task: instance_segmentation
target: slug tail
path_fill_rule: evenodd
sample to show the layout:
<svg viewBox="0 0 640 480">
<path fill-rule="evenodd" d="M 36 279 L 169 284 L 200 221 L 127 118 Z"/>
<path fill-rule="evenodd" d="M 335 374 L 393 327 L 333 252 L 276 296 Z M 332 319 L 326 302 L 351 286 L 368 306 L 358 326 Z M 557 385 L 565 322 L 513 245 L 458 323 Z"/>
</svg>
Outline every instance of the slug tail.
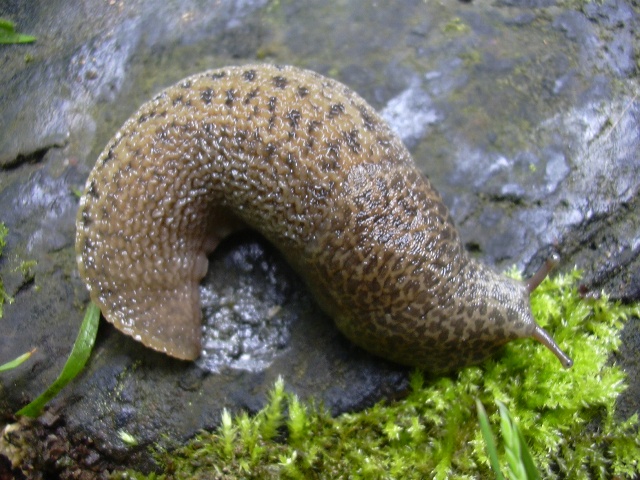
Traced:
<svg viewBox="0 0 640 480">
<path fill-rule="evenodd" d="M 135 295 L 135 301 L 121 304 L 115 309 L 102 309 L 105 319 L 112 323 L 120 330 L 148 347 L 176 358 L 184 360 L 194 360 L 198 358 L 201 352 L 201 340 L 202 332 L 198 285 L 194 283 L 164 290 L 148 288 L 144 294 Z"/>
<path fill-rule="evenodd" d="M 564 368 L 570 368 L 573 364 L 573 360 L 563 351 L 560 348 L 549 334 L 548 332 L 538 325 L 536 325 L 532 335 L 531 336 L 542 344 L 550 350 L 559 360 Z"/>
</svg>

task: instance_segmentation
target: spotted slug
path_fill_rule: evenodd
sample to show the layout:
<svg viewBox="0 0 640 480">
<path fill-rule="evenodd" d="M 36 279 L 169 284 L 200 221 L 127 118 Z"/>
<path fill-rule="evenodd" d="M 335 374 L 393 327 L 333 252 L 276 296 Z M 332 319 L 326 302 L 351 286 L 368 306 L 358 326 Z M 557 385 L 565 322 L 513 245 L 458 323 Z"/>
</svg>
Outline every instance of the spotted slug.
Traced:
<svg viewBox="0 0 640 480">
<path fill-rule="evenodd" d="M 303 279 L 317 301 L 347 338 L 367 351 L 395 362 L 437 372 L 480 362 L 511 339 L 533 337 L 549 348 L 567 368 L 572 362 L 532 317 L 528 295 L 540 278 L 527 284 L 504 277 L 468 256 L 446 206 L 427 178 L 418 170 L 405 146 L 370 106 L 347 86 L 316 73 L 289 66 L 251 65 L 209 71 L 186 78 L 143 105 L 109 141 L 88 178 L 77 216 L 76 252 L 80 275 L 107 321 L 145 345 L 179 359 L 194 360 L 201 354 L 201 315 L 198 284 L 208 270 L 207 256 L 227 234 L 240 228 L 253 227 L 274 244 Z"/>
</svg>

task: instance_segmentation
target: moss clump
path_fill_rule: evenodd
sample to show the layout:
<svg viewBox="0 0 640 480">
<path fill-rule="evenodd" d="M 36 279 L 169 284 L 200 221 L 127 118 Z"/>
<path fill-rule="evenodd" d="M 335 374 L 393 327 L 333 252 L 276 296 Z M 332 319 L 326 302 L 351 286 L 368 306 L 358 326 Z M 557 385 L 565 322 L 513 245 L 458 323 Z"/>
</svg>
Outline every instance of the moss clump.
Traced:
<svg viewBox="0 0 640 480">
<path fill-rule="evenodd" d="M 501 423 L 496 401 L 504 403 L 519 426 L 542 478 L 597 478 L 628 477 L 638 473 L 640 454 L 640 438 L 637 414 L 624 421 L 615 420 L 615 399 L 625 388 L 623 372 L 607 360 L 619 344 L 619 333 L 627 316 L 640 314 L 640 306 L 625 306 L 610 302 L 604 295 L 599 298 L 581 298 L 576 289 L 579 272 L 544 282 L 532 296 L 532 308 L 539 323 L 553 332 L 556 341 L 574 358 L 575 366 L 569 370 L 562 369 L 553 355 L 533 341 L 525 340 L 507 345 L 499 358 L 461 371 L 453 377 L 426 379 L 417 371 L 411 377 L 411 393 L 404 401 L 378 404 L 364 411 L 333 418 L 321 409 L 302 404 L 294 395 L 286 394 L 282 379 L 276 384 L 266 407 L 253 419 L 244 413 L 234 418 L 225 410 L 220 428 L 214 433 L 202 433 L 188 444 L 172 452 L 157 451 L 158 458 L 166 467 L 166 474 L 146 476 L 133 472 L 119 475 L 123 478 L 257 478 L 327 479 L 340 478 L 376 479 L 389 478 L 496 478 L 490 468 L 476 413 L 476 398 L 488 407 L 490 420 L 494 428 Z M 507 465 L 502 451 L 501 465 Z"/>
<path fill-rule="evenodd" d="M 462 34 L 467 33 L 471 30 L 469 26 L 462 21 L 459 17 L 454 17 L 447 23 L 441 28 L 444 33 L 455 34 Z"/>
<path fill-rule="evenodd" d="M 36 260 L 26 260 L 21 262 L 19 266 L 15 269 L 22 274 L 24 283 L 27 283 L 33 281 L 35 276 L 35 272 L 34 270 L 37 264 Z"/>
<path fill-rule="evenodd" d="M 0 279 L 0 318 L 4 317 L 3 316 L 3 307 L 5 302 L 12 303 L 14 299 L 8 295 L 4 289 L 4 287 L 1 277 Z M 0 256 L 2 256 L 2 252 L 6 244 L 6 237 L 8 233 L 8 229 L 4 223 L 0 222 Z"/>
</svg>

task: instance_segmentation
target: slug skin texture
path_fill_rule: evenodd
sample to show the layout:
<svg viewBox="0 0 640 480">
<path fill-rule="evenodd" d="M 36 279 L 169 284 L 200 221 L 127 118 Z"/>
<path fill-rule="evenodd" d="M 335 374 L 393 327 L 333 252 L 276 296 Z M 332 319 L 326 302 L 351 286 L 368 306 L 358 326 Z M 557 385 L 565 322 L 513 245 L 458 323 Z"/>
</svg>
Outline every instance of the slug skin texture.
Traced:
<svg viewBox="0 0 640 480">
<path fill-rule="evenodd" d="M 509 340 L 541 335 L 529 309 L 529 292 L 523 283 L 506 278 L 468 257 L 441 197 L 415 166 L 408 150 L 373 109 L 348 87 L 310 71 L 287 66 L 252 65 L 208 71 L 188 78 L 162 92 L 136 112 L 105 147 L 87 181 L 78 214 L 76 248 L 79 271 L 105 318 L 125 333 L 152 348 L 181 359 L 195 360 L 201 352 L 201 317 L 198 284 L 207 272 L 207 256 L 225 236 L 242 225 L 255 228 L 277 247 L 305 281 L 318 302 L 347 337 L 366 350 L 399 363 L 439 372 L 481 361 Z"/>
</svg>

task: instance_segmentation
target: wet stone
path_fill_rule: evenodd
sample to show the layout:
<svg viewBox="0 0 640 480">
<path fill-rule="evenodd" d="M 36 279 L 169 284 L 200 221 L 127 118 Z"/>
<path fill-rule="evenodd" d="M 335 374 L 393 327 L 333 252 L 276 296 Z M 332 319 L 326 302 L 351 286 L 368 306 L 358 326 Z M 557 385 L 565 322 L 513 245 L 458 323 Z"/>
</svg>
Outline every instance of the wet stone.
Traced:
<svg viewBox="0 0 640 480">
<path fill-rule="evenodd" d="M 394 2 L 338 8 L 313 2 L 219 1 L 205 7 L 199 2 L 109 2 L 89 0 L 81 10 L 64 0 L 25 2 L 10 0 L 0 3 L 0 17 L 15 21 L 19 31 L 39 36 L 36 44 L 3 46 L 0 79 L 0 219 L 10 230 L 0 262 L 0 277 L 13 304 L 5 304 L 0 337 L 0 363 L 38 347 L 28 364 L 0 375 L 0 422 L 31 446 L 34 459 L 50 459 L 39 466 L 54 479 L 75 472 L 97 476 L 106 469 L 130 466 L 149 470 L 155 467 L 147 447 L 167 434 L 178 442 L 219 424 L 221 410 L 258 412 L 278 376 L 303 399 L 315 398 L 336 414 L 360 409 L 407 390 L 409 370 L 374 357 L 353 346 L 336 329 L 277 250 L 252 232 L 229 237 L 209 258 L 209 273 L 201 285 L 205 355 L 195 362 L 181 362 L 145 348 L 102 321 L 95 349 L 84 371 L 49 405 L 46 416 L 34 422 L 16 421 L 12 413 L 42 392 L 59 374 L 76 337 L 89 296 L 77 273 L 74 245 L 77 196 L 103 147 L 136 108 L 164 88 L 193 73 L 225 65 L 265 61 L 303 66 L 345 82 L 379 111 L 409 146 L 417 164 L 443 196 L 472 255 L 502 270 L 515 264 L 530 275 L 554 249 L 564 258 L 559 270 L 584 269 L 586 291 L 605 289 L 616 299 L 640 299 L 639 141 L 640 101 L 637 96 L 638 14 L 630 1 L 589 2 L 578 10 L 556 0 L 502 0 L 498 2 Z M 631 385 L 617 404 L 624 416 L 640 411 L 636 320 L 627 329 L 618 359 L 628 371 Z M 0 450 L 0 473 L 7 471 L 7 451 Z M 139 446 L 127 445 L 119 432 L 133 435 Z"/>
</svg>

